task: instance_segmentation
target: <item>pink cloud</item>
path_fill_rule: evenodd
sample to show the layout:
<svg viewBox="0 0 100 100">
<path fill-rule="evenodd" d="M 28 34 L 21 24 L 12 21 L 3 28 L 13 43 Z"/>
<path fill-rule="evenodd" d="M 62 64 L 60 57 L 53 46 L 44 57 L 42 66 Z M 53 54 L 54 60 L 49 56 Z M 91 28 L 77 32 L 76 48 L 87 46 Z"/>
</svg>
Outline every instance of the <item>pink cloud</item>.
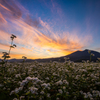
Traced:
<svg viewBox="0 0 100 100">
<path fill-rule="evenodd" d="M 17 30 L 19 34 L 17 37 L 14 41 L 14 42 L 17 46 L 17 48 L 13 49 L 12 48 L 12 53 L 15 54 L 25 55 L 31 57 L 37 58 L 41 57 L 59 56 L 68 54 L 78 49 L 82 49 L 86 44 L 90 42 L 90 37 L 92 41 L 92 39 L 91 36 L 81 37 L 74 33 L 74 30 L 72 34 L 72 35 L 68 32 L 58 33 L 54 33 L 53 29 L 52 28 L 49 24 L 49 23 L 43 21 L 41 18 L 31 19 L 29 12 L 21 5 L 18 2 L 16 3 L 11 0 L 9 2 L 6 0 L 1 0 L 0 11 L 1 9 L 0 17 L 2 22 L 4 22 L 4 24 L 0 26 L 0 39 L 2 42 L 1 46 L 3 50 L 8 50 L 8 46 L 4 45 L 3 44 L 3 43 L 8 44 L 10 44 L 10 36 L 13 29 L 15 32 L 15 34 Z M 62 13 L 59 8 L 57 4 L 52 1 L 51 0 L 53 8 L 51 8 L 56 10 L 58 14 Z M 38 28 L 39 24 L 43 27 L 42 28 Z M 22 18 L 22 15 L 25 15 L 25 19 Z M 11 32 L 7 32 L 7 28 L 9 31 Z M 12 5 L 10 4 L 11 2 L 12 4 Z M 47 55 L 45 53 L 46 51 Z M 27 17 L 26 15 L 27 12 Z M 32 49 L 35 48 L 37 49 Z M 10 24 L 9 22 L 10 20 Z M 60 34 L 62 35 L 59 35 Z"/>
</svg>

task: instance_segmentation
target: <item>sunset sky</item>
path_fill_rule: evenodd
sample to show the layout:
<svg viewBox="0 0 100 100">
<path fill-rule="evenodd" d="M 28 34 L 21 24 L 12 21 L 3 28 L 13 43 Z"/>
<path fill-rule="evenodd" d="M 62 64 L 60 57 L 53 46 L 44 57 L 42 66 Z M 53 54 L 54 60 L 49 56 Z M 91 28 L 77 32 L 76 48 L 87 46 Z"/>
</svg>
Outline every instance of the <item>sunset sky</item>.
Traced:
<svg viewBox="0 0 100 100">
<path fill-rule="evenodd" d="M 16 48 L 12 48 L 11 51 L 11 58 L 22 58 L 22 56 L 25 56 L 30 59 L 44 58 L 57 57 L 67 55 L 78 50 L 82 50 L 87 49 L 94 50 L 100 52 L 100 0 L 0 0 L 0 59 L 2 56 L 2 52 L 8 52 L 11 41 L 10 37 L 12 33 L 18 37 L 14 39 L 14 44 L 18 45 L 17 46 Z"/>
</svg>

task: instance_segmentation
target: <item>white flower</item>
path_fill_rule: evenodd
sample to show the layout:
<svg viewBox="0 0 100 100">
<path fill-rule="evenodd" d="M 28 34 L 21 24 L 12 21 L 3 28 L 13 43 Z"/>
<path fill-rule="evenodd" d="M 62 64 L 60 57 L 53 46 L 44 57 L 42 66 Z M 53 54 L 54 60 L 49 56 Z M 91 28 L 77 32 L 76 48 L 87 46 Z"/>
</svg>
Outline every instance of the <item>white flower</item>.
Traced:
<svg viewBox="0 0 100 100">
<path fill-rule="evenodd" d="M 4 85 L 0 84 L 0 88 L 1 87 Z"/>
<path fill-rule="evenodd" d="M 13 91 L 16 93 L 20 92 L 19 91 L 19 89 L 17 88 Z"/>
<path fill-rule="evenodd" d="M 85 95 L 84 98 L 88 98 L 88 95 Z"/>
<path fill-rule="evenodd" d="M 27 80 L 23 80 L 20 85 L 21 86 L 23 86 L 29 82 Z"/>
<path fill-rule="evenodd" d="M 100 62 L 100 58 L 96 58 L 99 60 Z"/>
<path fill-rule="evenodd" d="M 60 100 L 57 96 L 56 100 Z"/>
<path fill-rule="evenodd" d="M 41 96 L 39 99 L 40 100 L 42 100 Z"/>
<path fill-rule="evenodd" d="M 95 56 L 92 52 L 91 55 L 91 56 Z"/>
<path fill-rule="evenodd" d="M 20 77 L 20 74 L 16 74 L 15 76 L 16 78 Z"/>
<path fill-rule="evenodd" d="M 62 85 L 63 83 L 61 80 L 57 82 L 56 81 L 56 85 Z"/>
<path fill-rule="evenodd" d="M 15 100 L 19 100 L 16 98 L 12 99 Z"/>
<path fill-rule="evenodd" d="M 18 91 L 20 91 L 24 88 L 22 87 L 17 88 L 20 90 Z"/>
<path fill-rule="evenodd" d="M 83 94 L 83 91 L 80 91 L 81 94 Z"/>
<path fill-rule="evenodd" d="M 49 84 L 44 83 L 40 85 L 46 88 L 47 88 L 51 85 L 48 83 Z"/>
<path fill-rule="evenodd" d="M 28 80 L 29 81 L 33 79 L 34 78 L 28 77 L 24 80 Z"/>
<path fill-rule="evenodd" d="M 61 89 L 57 90 L 60 91 L 58 92 L 62 94 L 63 92 Z"/>
<path fill-rule="evenodd" d="M 68 80 L 63 80 L 63 83 L 68 85 L 70 84 L 66 81 Z"/>
<path fill-rule="evenodd" d="M 87 60 L 87 63 L 89 63 L 89 60 Z"/>
<path fill-rule="evenodd" d="M 49 80 L 49 77 L 44 78 L 47 80 Z"/>
<path fill-rule="evenodd" d="M 29 88 L 32 94 L 36 93 L 34 94 L 36 94 L 38 89 L 39 88 L 31 87 Z"/>
<path fill-rule="evenodd" d="M 20 99 L 20 100 L 25 98 L 25 96 L 21 96 Z"/>
<path fill-rule="evenodd" d="M 50 97 L 50 95 L 51 94 L 47 93 L 47 97 Z"/>
<path fill-rule="evenodd" d="M 9 95 L 11 95 L 16 91 L 12 90 L 14 91 L 11 91 Z"/>
<path fill-rule="evenodd" d="M 63 87 L 64 91 L 66 88 L 64 85 Z"/>
<path fill-rule="evenodd" d="M 44 91 L 41 91 L 40 94 L 44 94 Z"/>
<path fill-rule="evenodd" d="M 95 100 L 92 98 L 90 98 L 90 100 Z"/>
<path fill-rule="evenodd" d="M 33 76 L 33 81 L 37 81 L 38 80 L 37 76 L 35 79 Z"/>
<path fill-rule="evenodd" d="M 50 90 L 50 87 L 49 87 L 46 89 Z"/>
<path fill-rule="evenodd" d="M 88 97 L 92 98 L 90 97 L 92 97 L 91 93 L 88 93 Z"/>
</svg>

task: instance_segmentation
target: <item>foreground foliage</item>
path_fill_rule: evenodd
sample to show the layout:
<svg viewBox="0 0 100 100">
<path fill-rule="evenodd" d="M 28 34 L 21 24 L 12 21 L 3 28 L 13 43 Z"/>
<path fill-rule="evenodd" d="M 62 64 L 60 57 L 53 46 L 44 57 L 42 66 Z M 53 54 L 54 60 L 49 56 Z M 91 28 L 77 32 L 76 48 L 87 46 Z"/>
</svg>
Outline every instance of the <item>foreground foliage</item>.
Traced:
<svg viewBox="0 0 100 100">
<path fill-rule="evenodd" d="M 69 61 L 67 61 L 63 63 L 54 62 L 46 63 L 40 63 L 36 62 L 30 63 L 8 63 L 6 67 L 0 66 L 0 100 L 100 100 L 100 63 L 86 63 L 88 62 L 80 63 L 76 63 Z"/>
</svg>

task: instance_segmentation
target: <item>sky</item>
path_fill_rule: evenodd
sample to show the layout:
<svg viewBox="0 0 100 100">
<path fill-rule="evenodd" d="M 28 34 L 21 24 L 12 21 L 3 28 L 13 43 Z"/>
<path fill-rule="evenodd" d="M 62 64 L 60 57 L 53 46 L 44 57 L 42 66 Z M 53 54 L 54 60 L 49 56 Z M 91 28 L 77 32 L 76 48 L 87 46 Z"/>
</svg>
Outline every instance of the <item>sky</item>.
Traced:
<svg viewBox="0 0 100 100">
<path fill-rule="evenodd" d="M 0 0 L 0 59 L 2 56 L 2 52 L 7 52 L 9 51 L 9 47 L 11 43 L 11 39 L 10 37 L 12 33 L 18 37 L 14 39 L 13 43 L 17 45 L 17 47 L 11 49 L 11 58 L 17 58 L 19 59 L 23 57 L 21 56 L 25 56 L 29 59 L 47 58 L 64 56 L 72 53 L 78 50 L 83 50 L 87 49 L 94 50 L 100 52 L 100 0 Z"/>
</svg>

